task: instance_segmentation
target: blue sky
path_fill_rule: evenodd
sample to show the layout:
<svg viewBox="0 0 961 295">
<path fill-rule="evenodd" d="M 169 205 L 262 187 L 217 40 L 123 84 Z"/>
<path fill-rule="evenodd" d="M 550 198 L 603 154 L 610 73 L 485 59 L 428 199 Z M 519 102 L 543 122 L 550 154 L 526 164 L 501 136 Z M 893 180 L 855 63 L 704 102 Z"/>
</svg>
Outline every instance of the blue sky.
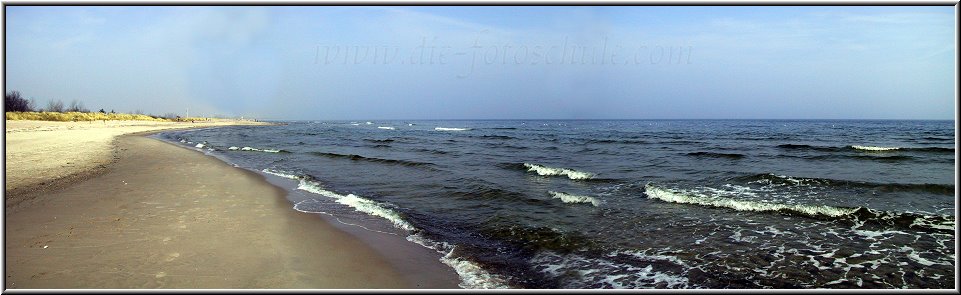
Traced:
<svg viewBox="0 0 961 295">
<path fill-rule="evenodd" d="M 183 113 L 189 107 L 191 115 L 230 115 L 277 119 L 654 119 L 667 118 L 954 119 L 955 36 L 954 7 L 360 7 L 6 7 L 6 86 L 45 105 L 48 99 L 82 100 L 89 109 L 141 110 L 152 114 Z"/>
</svg>

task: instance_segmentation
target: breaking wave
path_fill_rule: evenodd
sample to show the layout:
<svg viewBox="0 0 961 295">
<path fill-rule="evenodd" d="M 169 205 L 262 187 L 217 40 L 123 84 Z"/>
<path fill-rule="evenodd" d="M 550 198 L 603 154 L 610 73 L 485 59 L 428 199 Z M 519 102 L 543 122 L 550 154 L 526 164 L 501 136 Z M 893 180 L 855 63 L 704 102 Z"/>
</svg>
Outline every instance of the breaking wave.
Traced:
<svg viewBox="0 0 961 295">
<path fill-rule="evenodd" d="M 356 211 L 383 218 L 391 222 L 395 227 L 409 231 L 414 231 L 417 229 L 405 220 L 400 214 L 390 209 L 384 204 L 357 196 L 353 194 L 343 195 L 327 190 L 317 181 L 313 177 L 296 175 L 284 172 L 267 169 L 263 169 L 262 172 L 269 174 L 299 181 L 297 189 L 309 192 L 333 199 L 338 203 L 345 205 L 352 208 Z"/>
<path fill-rule="evenodd" d="M 887 147 L 867 146 L 854 145 L 850 146 L 850 147 L 857 150 L 868 151 L 877 151 L 881 152 L 886 151 L 892 151 L 901 149 L 898 147 Z"/>
<path fill-rule="evenodd" d="M 540 175 L 545 176 L 565 176 L 573 180 L 583 180 L 590 179 L 594 177 L 593 173 L 579 171 L 571 169 L 565 168 L 557 168 L 540 165 L 537 164 L 523 163 L 523 165 L 527 170 L 529 172 L 534 172 Z"/>
<path fill-rule="evenodd" d="M 927 231 L 953 232 L 955 227 L 953 217 L 947 216 L 936 216 L 905 212 L 901 213 L 877 210 L 864 207 L 840 207 L 821 205 L 785 204 L 761 202 L 706 195 L 698 192 L 680 191 L 661 188 L 649 183 L 645 185 L 644 194 L 649 198 L 673 203 L 690 204 L 712 207 L 733 209 L 739 211 L 772 212 L 826 220 L 850 222 L 857 224 L 871 223 L 886 226 L 917 229 Z"/>
<path fill-rule="evenodd" d="M 418 244 L 427 248 L 432 249 L 443 255 L 440 259 L 441 262 L 453 268 L 461 279 L 459 286 L 466 289 L 505 289 L 510 287 L 507 282 L 508 280 L 501 276 L 493 274 L 485 270 L 477 264 L 465 258 L 454 256 L 458 246 L 443 242 L 437 242 L 426 238 L 420 234 L 408 235 L 407 240 Z"/>
<path fill-rule="evenodd" d="M 555 199 L 559 199 L 565 203 L 589 203 L 596 207 L 601 203 L 600 201 L 595 198 L 588 196 L 573 195 L 561 192 L 549 191 L 547 192 Z"/>
<path fill-rule="evenodd" d="M 816 178 L 794 177 L 768 173 L 764 174 L 756 174 L 732 178 L 739 181 L 773 185 L 823 186 L 841 188 L 854 188 L 869 189 L 884 192 L 921 192 L 945 195 L 954 195 L 955 186 L 946 184 L 915 184 L 893 183 L 876 183 L 859 181 L 841 180 L 821 178 Z"/>
<path fill-rule="evenodd" d="M 289 153 L 291 152 L 285 150 L 279 149 L 261 149 L 249 147 L 245 146 L 246 147 L 239 148 L 235 146 L 232 146 L 227 149 L 230 150 L 251 151 L 261 152 L 272 153 Z"/>
<path fill-rule="evenodd" d="M 918 152 L 945 153 L 953 153 L 955 149 L 947 147 L 888 147 L 868 146 L 854 145 L 842 147 L 816 146 L 804 144 L 783 144 L 776 146 L 779 148 L 793 150 L 810 150 L 828 152 L 858 151 L 865 152 L 891 152 L 895 151 Z"/>
<path fill-rule="evenodd" d="M 437 131 L 465 131 L 472 130 L 469 128 L 457 128 L 441 127 L 437 127 L 433 129 Z"/>
<path fill-rule="evenodd" d="M 439 260 L 455 270 L 461 280 L 460 287 L 471 289 L 497 289 L 510 288 L 505 278 L 490 273 L 475 263 L 464 258 L 455 256 L 456 245 L 452 245 L 445 242 L 438 242 L 425 238 L 418 229 L 408 222 L 398 213 L 390 209 L 384 204 L 351 194 L 343 195 L 324 189 L 316 180 L 309 176 L 302 176 L 264 168 L 262 172 L 269 174 L 299 181 L 298 189 L 335 199 L 335 202 L 348 206 L 359 212 L 383 218 L 390 222 L 394 227 L 405 230 L 410 233 L 406 238 L 407 240 L 436 251 L 444 255 Z M 294 210 L 310 213 L 315 212 L 300 210 L 299 203 L 294 205 Z"/>
</svg>

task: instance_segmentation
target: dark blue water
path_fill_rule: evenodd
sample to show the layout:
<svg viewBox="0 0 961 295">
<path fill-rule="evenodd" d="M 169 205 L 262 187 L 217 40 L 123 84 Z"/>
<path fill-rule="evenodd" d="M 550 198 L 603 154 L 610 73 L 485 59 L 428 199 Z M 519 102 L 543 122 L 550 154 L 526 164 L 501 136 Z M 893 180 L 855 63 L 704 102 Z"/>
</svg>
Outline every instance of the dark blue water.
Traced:
<svg viewBox="0 0 961 295">
<path fill-rule="evenodd" d="M 290 179 L 293 209 L 351 219 L 372 231 L 396 234 L 445 254 L 442 260 L 460 273 L 465 287 L 569 288 L 953 288 L 955 276 L 955 130 L 953 121 L 755 121 L 745 120 L 533 121 L 463 121 L 287 122 L 282 126 L 239 126 L 163 133 L 162 138 L 194 147 L 244 168 Z"/>
</svg>

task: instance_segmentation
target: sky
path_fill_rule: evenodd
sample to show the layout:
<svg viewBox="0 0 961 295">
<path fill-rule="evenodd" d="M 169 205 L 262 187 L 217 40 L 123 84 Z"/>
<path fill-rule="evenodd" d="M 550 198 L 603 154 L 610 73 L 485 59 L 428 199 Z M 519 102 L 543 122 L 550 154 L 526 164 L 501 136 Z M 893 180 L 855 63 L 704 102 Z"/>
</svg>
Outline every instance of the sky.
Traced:
<svg viewBox="0 0 961 295">
<path fill-rule="evenodd" d="M 454 119 L 954 119 L 956 64 L 954 7 L 746 7 L 404 7 L 150 7 L 44 7 L 6 6 L 6 91 L 15 90 L 45 106 L 48 100 L 80 100 L 88 109 L 198 116 L 241 116 L 265 119 L 321 120 Z"/>
</svg>

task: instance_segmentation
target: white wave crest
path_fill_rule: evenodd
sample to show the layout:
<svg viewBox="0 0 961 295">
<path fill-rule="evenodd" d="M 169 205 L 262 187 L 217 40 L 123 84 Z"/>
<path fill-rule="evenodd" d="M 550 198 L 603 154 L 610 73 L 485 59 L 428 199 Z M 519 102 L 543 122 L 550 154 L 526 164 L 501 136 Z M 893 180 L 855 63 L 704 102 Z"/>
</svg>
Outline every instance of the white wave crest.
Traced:
<svg viewBox="0 0 961 295">
<path fill-rule="evenodd" d="M 416 228 L 404 220 L 399 214 L 377 202 L 351 194 L 345 196 L 325 189 L 318 183 L 299 176 L 279 171 L 268 169 L 261 170 L 266 173 L 294 180 L 299 180 L 298 189 L 334 199 L 336 202 L 353 208 L 357 211 L 383 218 L 391 222 L 395 227 L 409 231 L 414 231 Z"/>
<path fill-rule="evenodd" d="M 239 148 L 235 146 L 232 146 L 227 149 L 229 150 L 238 150 Z"/>
<path fill-rule="evenodd" d="M 466 289 L 504 289 L 509 288 L 507 280 L 499 276 L 490 273 L 475 263 L 463 258 L 454 256 L 454 251 L 456 247 L 445 242 L 436 242 L 425 238 L 419 234 L 416 234 L 407 236 L 407 240 L 436 251 L 444 256 L 440 257 L 440 261 L 455 270 L 461 280 L 459 287 Z"/>
<path fill-rule="evenodd" d="M 268 169 L 263 169 L 262 172 L 273 175 L 285 178 L 296 180 L 300 180 L 302 178 L 298 176 L 297 175 L 291 174 L 285 172 Z"/>
<path fill-rule="evenodd" d="M 442 127 L 435 127 L 434 130 L 437 131 L 465 131 L 472 130 L 469 128 L 460 128 Z"/>
<path fill-rule="evenodd" d="M 838 217 L 854 213 L 857 209 L 849 208 L 842 208 L 820 205 L 792 205 L 773 203 L 767 203 L 711 196 L 688 192 L 677 192 L 647 184 L 645 187 L 645 194 L 651 199 L 656 199 L 668 202 L 701 205 L 715 207 L 728 208 L 740 211 L 771 211 L 788 210 L 813 216 L 818 215 L 824 215 L 832 217 Z"/>
<path fill-rule="evenodd" d="M 624 289 L 653 288 L 664 285 L 669 288 L 688 288 L 692 287 L 686 276 L 682 274 L 676 274 L 654 268 L 650 262 L 657 261 L 668 261 L 673 262 L 678 260 L 662 257 L 632 255 L 647 263 L 633 263 L 616 262 L 606 257 L 592 258 L 574 254 L 561 254 L 550 251 L 542 251 L 533 256 L 530 260 L 533 264 L 538 266 L 540 272 L 551 277 L 563 277 L 573 273 L 579 274 L 579 280 L 567 282 L 562 287 L 566 289 L 577 289 L 584 288 L 588 285 L 600 285 L 604 288 Z M 620 253 L 609 253 L 608 257 L 618 256 Z"/>
<path fill-rule="evenodd" d="M 386 208 L 374 201 L 359 197 L 353 194 L 349 194 L 336 200 L 337 203 L 340 203 L 351 207 L 358 211 L 372 215 L 381 217 L 390 221 L 397 227 L 409 231 L 415 230 L 415 227 L 405 221 L 394 211 Z"/>
<path fill-rule="evenodd" d="M 553 198 L 559 199 L 565 203 L 589 203 L 596 207 L 602 202 L 594 198 L 589 196 L 585 196 L 573 195 L 561 192 L 549 191 L 547 192 L 552 195 Z"/>
<path fill-rule="evenodd" d="M 871 151 L 889 151 L 898 150 L 901 148 L 897 147 L 885 147 L 869 146 L 865 146 L 853 145 L 850 147 L 858 150 Z"/>
<path fill-rule="evenodd" d="M 239 149 L 239 150 L 244 151 L 254 151 L 261 152 L 274 153 L 278 153 L 283 152 L 283 150 L 275 149 L 262 149 L 249 147 L 245 146 L 245 147 Z M 231 150 L 237 150 L 237 147 L 232 147 L 228 149 Z"/>
<path fill-rule="evenodd" d="M 589 179 L 593 178 L 594 174 L 588 172 L 584 172 L 571 169 L 563 168 L 556 168 L 550 167 L 534 164 L 524 163 L 523 165 L 527 168 L 529 172 L 535 172 L 540 175 L 545 176 L 566 176 L 573 180 L 578 180 Z"/>
<path fill-rule="evenodd" d="M 380 126 L 376 128 L 380 129 L 391 130 L 395 130 L 395 128 L 394 127 L 386 126 Z"/>
<path fill-rule="evenodd" d="M 202 148 L 206 146 L 205 145 L 201 143 L 199 143 L 194 147 L 198 148 Z"/>
<path fill-rule="evenodd" d="M 505 279 L 490 273 L 471 261 L 453 255 L 455 247 L 445 242 L 435 242 L 425 238 L 417 233 L 406 236 L 408 240 L 445 255 L 439 260 L 454 269 L 461 279 L 460 287 L 467 289 L 498 289 L 509 288 Z M 263 169 L 261 172 L 299 181 L 298 189 L 335 199 L 335 202 L 351 207 L 357 211 L 387 219 L 396 227 L 411 232 L 415 232 L 416 228 L 401 217 L 395 212 L 374 201 L 351 194 L 345 196 L 324 189 L 319 183 L 309 180 L 304 177 L 277 170 Z M 294 210 L 307 213 L 318 213 L 298 208 L 306 201 L 301 201 L 294 205 Z"/>
</svg>

